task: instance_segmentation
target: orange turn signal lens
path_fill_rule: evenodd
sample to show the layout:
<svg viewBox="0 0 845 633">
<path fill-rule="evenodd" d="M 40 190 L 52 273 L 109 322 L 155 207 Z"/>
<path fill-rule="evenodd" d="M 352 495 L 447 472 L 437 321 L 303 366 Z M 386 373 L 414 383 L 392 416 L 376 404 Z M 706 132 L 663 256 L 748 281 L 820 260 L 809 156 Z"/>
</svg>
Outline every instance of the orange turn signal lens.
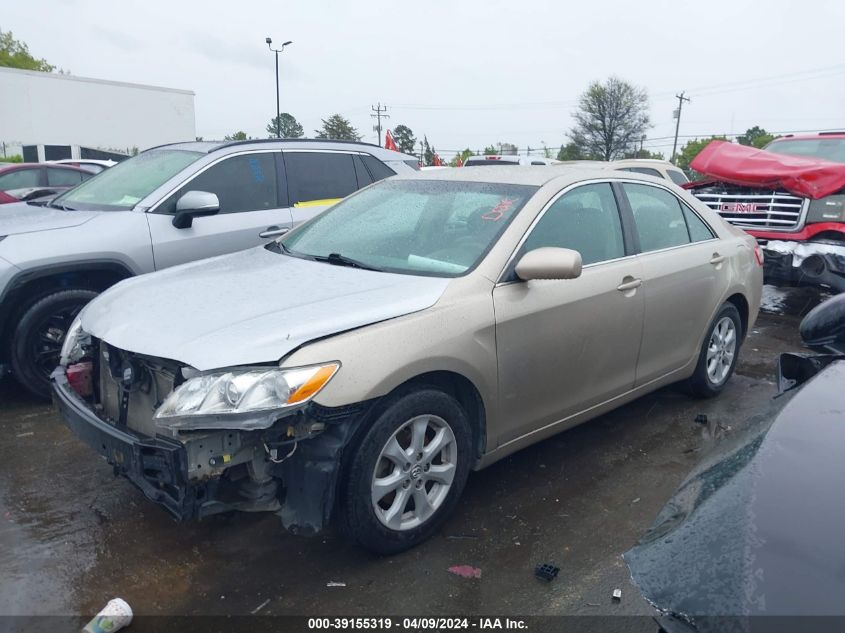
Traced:
<svg viewBox="0 0 845 633">
<path fill-rule="evenodd" d="M 318 368 L 303 384 L 290 394 L 286 404 L 294 404 L 305 401 L 314 395 L 324 387 L 334 375 L 339 368 L 339 364 L 330 364 Z"/>
</svg>

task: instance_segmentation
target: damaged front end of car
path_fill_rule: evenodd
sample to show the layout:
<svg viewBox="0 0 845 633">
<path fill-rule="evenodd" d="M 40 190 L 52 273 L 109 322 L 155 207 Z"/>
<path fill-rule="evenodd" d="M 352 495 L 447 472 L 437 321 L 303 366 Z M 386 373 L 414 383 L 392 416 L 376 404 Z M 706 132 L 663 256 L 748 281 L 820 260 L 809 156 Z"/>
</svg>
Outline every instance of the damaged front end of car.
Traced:
<svg viewBox="0 0 845 633">
<path fill-rule="evenodd" d="M 105 458 L 117 474 L 126 477 L 148 497 L 180 520 L 198 519 L 229 511 L 276 512 L 289 531 L 309 535 L 320 531 L 331 519 L 336 481 L 343 451 L 369 407 L 368 402 L 340 408 L 326 408 L 311 401 L 341 367 L 337 361 L 309 367 L 284 368 L 271 364 L 201 372 L 173 360 L 152 357 L 119 349 L 84 332 L 78 321 L 71 328 L 66 339 L 60 366 L 53 372 L 54 399 L 66 423 L 74 433 Z"/>
</svg>

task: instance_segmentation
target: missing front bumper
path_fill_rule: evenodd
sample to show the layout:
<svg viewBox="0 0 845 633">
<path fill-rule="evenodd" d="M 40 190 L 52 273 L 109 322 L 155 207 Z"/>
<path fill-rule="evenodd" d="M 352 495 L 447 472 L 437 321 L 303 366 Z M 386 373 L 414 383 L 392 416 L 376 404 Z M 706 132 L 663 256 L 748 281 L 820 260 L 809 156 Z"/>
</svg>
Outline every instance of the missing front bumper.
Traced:
<svg viewBox="0 0 845 633">
<path fill-rule="evenodd" d="M 767 281 L 777 281 L 795 285 L 820 285 L 827 286 L 839 292 L 845 292 L 845 244 L 833 242 L 802 242 L 779 240 L 770 240 L 763 246 L 764 254 L 764 270 Z"/>
</svg>

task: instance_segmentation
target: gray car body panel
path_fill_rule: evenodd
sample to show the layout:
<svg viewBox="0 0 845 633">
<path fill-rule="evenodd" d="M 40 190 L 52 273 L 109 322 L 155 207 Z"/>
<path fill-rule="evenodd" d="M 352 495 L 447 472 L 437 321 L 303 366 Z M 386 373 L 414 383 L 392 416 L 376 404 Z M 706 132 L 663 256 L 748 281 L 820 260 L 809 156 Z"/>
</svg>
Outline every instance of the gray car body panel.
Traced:
<svg viewBox="0 0 845 633">
<path fill-rule="evenodd" d="M 200 370 L 271 362 L 280 359 L 305 342 L 422 310 L 436 303 L 448 284 L 448 279 L 367 271 L 312 261 L 275 253 L 260 247 L 234 254 L 171 268 L 154 274 L 126 280 L 115 286 L 89 304 L 81 315 L 84 330 L 116 347 L 147 355 L 174 359 Z M 209 296 L 217 296 L 225 302 L 226 309 L 203 309 Z"/>
</svg>

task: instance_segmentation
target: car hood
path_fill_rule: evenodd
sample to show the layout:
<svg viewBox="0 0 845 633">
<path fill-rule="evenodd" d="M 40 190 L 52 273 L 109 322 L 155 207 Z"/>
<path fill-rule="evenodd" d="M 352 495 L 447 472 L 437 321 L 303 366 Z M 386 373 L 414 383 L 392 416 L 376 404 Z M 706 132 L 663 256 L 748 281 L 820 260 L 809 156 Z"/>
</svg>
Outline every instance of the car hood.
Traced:
<svg viewBox="0 0 845 633">
<path fill-rule="evenodd" d="M 640 542 L 624 555 L 633 579 L 648 600 L 661 611 L 683 619 L 700 632 L 727 630 L 725 617 L 772 616 L 845 615 L 845 550 L 842 546 L 845 506 L 842 502 L 842 483 L 845 479 L 845 460 L 841 459 L 845 437 L 842 386 L 845 376 L 845 357 L 812 357 L 798 364 L 781 358 L 781 381 L 786 387 L 828 363 L 827 367 L 799 388 L 783 394 L 757 415 L 748 434 L 725 442 L 699 465 L 677 491 Z M 787 374 L 783 367 L 795 365 Z"/>
<path fill-rule="evenodd" d="M 690 163 L 691 169 L 720 181 L 740 185 L 770 189 L 784 189 L 798 196 L 819 199 L 837 193 L 845 188 L 845 164 L 815 158 L 780 154 L 723 141 L 711 141 Z M 699 183 L 692 183 L 685 188 L 695 188 Z"/>
<path fill-rule="evenodd" d="M 83 330 L 120 349 L 184 362 L 200 370 L 276 361 L 308 341 L 422 310 L 435 304 L 449 283 L 449 279 L 377 272 L 329 264 L 278 254 L 261 247 L 184 265 L 121 282 L 90 303 L 81 314 Z"/>
<path fill-rule="evenodd" d="M 97 215 L 97 212 L 87 211 L 67 211 L 19 202 L 0 206 L 0 236 L 5 236 L 32 232 L 66 228 L 80 225 L 90 220 Z"/>
</svg>

